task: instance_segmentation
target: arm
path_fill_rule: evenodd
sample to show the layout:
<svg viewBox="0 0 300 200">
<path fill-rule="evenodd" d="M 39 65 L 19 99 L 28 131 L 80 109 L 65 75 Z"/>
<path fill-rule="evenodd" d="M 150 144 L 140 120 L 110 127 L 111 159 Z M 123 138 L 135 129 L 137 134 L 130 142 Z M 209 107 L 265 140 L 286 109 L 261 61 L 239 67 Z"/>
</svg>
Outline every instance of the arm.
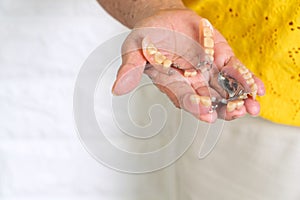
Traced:
<svg viewBox="0 0 300 200">
<path fill-rule="evenodd" d="M 145 18 L 149 17 L 153 15 L 157 12 L 161 10 L 178 9 L 187 9 L 184 5 L 181 0 L 97 0 L 102 7 L 113 17 L 124 25 L 129 28 L 133 28 L 135 24 Z"/>
</svg>

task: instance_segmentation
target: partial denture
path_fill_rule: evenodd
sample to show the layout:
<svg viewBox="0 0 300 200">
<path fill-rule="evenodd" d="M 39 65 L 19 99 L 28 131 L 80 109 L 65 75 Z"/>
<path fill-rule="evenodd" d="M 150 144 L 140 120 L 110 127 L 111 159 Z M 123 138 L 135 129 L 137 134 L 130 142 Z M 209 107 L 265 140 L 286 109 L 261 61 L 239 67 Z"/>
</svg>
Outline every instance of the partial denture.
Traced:
<svg viewBox="0 0 300 200">
<path fill-rule="evenodd" d="M 155 44 L 150 43 L 146 48 L 146 49 L 149 54 L 150 55 L 154 56 L 154 61 L 158 64 L 162 64 L 163 68 L 167 69 L 171 67 L 172 63 L 172 61 L 170 60 L 160 52 L 158 50 L 154 45 Z"/>
<path fill-rule="evenodd" d="M 194 94 L 195 95 L 191 95 L 190 98 L 190 99 L 193 104 L 197 104 L 201 103 L 202 105 L 206 107 L 210 107 L 212 104 L 210 97 L 205 96 L 201 96 Z"/>
</svg>

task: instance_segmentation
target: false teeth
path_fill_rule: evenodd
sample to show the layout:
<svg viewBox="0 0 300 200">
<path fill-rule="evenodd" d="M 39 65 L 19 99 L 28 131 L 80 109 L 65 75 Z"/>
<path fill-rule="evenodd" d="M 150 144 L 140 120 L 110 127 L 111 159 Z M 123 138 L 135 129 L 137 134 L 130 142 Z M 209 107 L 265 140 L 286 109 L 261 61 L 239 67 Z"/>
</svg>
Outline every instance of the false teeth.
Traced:
<svg viewBox="0 0 300 200">
<path fill-rule="evenodd" d="M 163 67 L 166 68 L 170 68 L 171 64 L 172 66 L 172 61 L 168 59 L 165 59 L 163 62 Z"/>
<path fill-rule="evenodd" d="M 212 104 L 210 97 L 205 96 L 201 96 L 194 94 L 196 95 L 192 95 L 191 94 L 190 99 L 193 104 L 200 104 L 200 102 L 203 106 L 207 107 L 210 107 Z"/>
<path fill-rule="evenodd" d="M 153 44 L 149 44 L 146 49 L 149 54 L 152 55 L 156 54 L 158 50 L 157 49 Z"/>
<path fill-rule="evenodd" d="M 162 64 L 166 59 L 166 57 L 162 54 L 160 52 L 156 52 L 154 55 L 154 61 L 159 64 Z"/>
</svg>

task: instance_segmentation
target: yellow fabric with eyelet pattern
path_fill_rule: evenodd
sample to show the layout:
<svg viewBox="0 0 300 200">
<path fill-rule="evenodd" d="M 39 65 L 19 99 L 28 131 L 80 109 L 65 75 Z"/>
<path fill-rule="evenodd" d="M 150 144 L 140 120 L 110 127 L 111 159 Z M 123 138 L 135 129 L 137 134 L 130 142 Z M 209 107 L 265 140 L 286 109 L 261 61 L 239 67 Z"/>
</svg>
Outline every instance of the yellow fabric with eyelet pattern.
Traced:
<svg viewBox="0 0 300 200">
<path fill-rule="evenodd" d="M 290 125 L 300 126 L 300 0 L 272 0 L 260 1 L 262 0 L 246 1 L 198 0 L 184 0 L 186 6 L 195 11 L 201 16 L 207 18 L 225 37 L 233 49 L 237 57 L 256 75 L 264 82 L 266 89 L 266 95 L 257 99 L 261 105 L 261 116 L 274 122 Z"/>
</svg>

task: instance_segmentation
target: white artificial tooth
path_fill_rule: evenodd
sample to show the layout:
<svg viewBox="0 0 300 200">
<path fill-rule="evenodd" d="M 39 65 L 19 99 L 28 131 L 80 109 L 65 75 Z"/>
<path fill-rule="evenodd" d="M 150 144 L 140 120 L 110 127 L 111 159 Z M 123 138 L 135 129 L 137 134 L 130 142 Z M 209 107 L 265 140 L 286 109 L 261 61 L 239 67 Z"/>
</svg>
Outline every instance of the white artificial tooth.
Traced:
<svg viewBox="0 0 300 200">
<path fill-rule="evenodd" d="M 199 104 L 200 102 L 200 96 L 198 95 L 191 95 L 190 97 L 190 101 L 194 104 Z"/>
<path fill-rule="evenodd" d="M 207 96 L 200 96 L 200 103 L 206 107 L 210 107 L 212 105 L 211 98 Z"/>
<path fill-rule="evenodd" d="M 154 54 L 154 58 L 155 62 L 156 62 L 160 64 L 161 64 L 165 61 L 163 60 L 166 60 L 166 57 L 159 52 L 158 52 Z"/>
<path fill-rule="evenodd" d="M 212 37 L 213 36 L 212 31 L 209 27 L 204 27 L 203 30 L 203 35 L 206 37 Z"/>
<path fill-rule="evenodd" d="M 168 59 L 167 59 L 163 61 L 163 67 L 166 68 L 170 68 L 170 67 L 172 63 L 172 61 Z"/>
<path fill-rule="evenodd" d="M 246 83 L 249 85 L 251 85 L 255 83 L 254 79 L 253 78 L 249 78 L 251 79 L 246 80 Z"/>
<path fill-rule="evenodd" d="M 240 101 L 236 101 L 236 108 L 239 109 L 244 105 L 244 101 L 242 100 L 238 100 Z"/>
<path fill-rule="evenodd" d="M 258 88 L 256 84 L 255 83 L 253 84 L 252 85 L 250 89 L 251 89 L 251 95 L 254 100 L 256 97 Z"/>
<path fill-rule="evenodd" d="M 201 19 L 203 27 L 210 27 L 212 30 L 212 25 L 211 24 L 207 19 L 203 18 Z"/>
<path fill-rule="evenodd" d="M 191 95 L 190 97 L 190 101 L 194 104 L 200 104 L 200 102 L 203 106 L 207 107 L 210 107 L 212 105 L 210 97 L 205 96 L 201 96 L 194 94 L 196 95 Z"/>
<path fill-rule="evenodd" d="M 243 78 L 247 80 L 248 79 L 252 78 L 252 76 L 251 72 L 250 72 L 243 74 Z"/>
<path fill-rule="evenodd" d="M 255 91 L 251 93 L 252 98 L 255 100 L 256 99 L 257 91 Z"/>
<path fill-rule="evenodd" d="M 192 77 L 196 76 L 197 75 L 197 71 L 192 71 L 190 75 Z"/>
<path fill-rule="evenodd" d="M 252 84 L 250 90 L 251 88 L 251 92 L 255 92 L 253 91 L 257 92 L 258 88 L 256 84 L 254 84 L 256 83 Z"/>
<path fill-rule="evenodd" d="M 197 75 L 197 71 L 195 70 L 184 70 L 184 76 L 187 77 L 193 77 Z"/>
<path fill-rule="evenodd" d="M 213 63 L 214 59 L 215 58 L 211 55 L 205 55 L 205 61 L 209 63 Z"/>
<path fill-rule="evenodd" d="M 147 49 L 147 52 L 151 55 L 155 54 L 155 52 L 156 54 L 158 50 L 157 49 L 153 44 L 149 44 L 146 49 Z"/>
<path fill-rule="evenodd" d="M 235 102 L 228 102 L 227 107 L 227 111 L 230 112 L 234 111 L 236 109 L 237 105 Z"/>
<path fill-rule="evenodd" d="M 205 51 L 206 54 L 213 56 L 214 54 L 214 50 L 212 49 L 206 48 Z"/>
<path fill-rule="evenodd" d="M 214 42 L 212 38 L 210 37 L 205 37 L 204 40 L 204 47 L 207 48 L 213 48 L 214 46 Z"/>
<path fill-rule="evenodd" d="M 191 76 L 191 72 L 187 70 L 184 71 L 184 76 L 186 77 L 190 77 Z"/>
<path fill-rule="evenodd" d="M 238 66 L 238 70 L 240 74 L 245 74 L 249 72 L 249 70 L 244 66 Z"/>
<path fill-rule="evenodd" d="M 247 93 L 245 93 L 241 95 L 240 94 L 239 99 L 247 99 L 248 97 Z"/>
</svg>

